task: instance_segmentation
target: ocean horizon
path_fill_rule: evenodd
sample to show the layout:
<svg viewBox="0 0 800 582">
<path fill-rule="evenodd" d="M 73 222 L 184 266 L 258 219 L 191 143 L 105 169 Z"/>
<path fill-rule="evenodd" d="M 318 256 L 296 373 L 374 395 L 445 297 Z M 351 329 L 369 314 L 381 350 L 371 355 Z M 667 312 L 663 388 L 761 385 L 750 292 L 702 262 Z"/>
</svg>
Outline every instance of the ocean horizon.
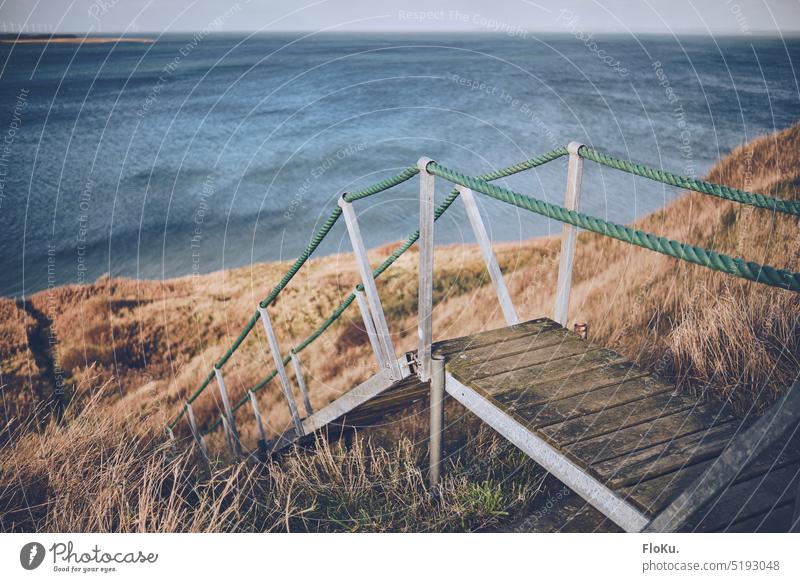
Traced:
<svg viewBox="0 0 800 582">
<path fill-rule="evenodd" d="M 513 164 L 577 140 L 609 154 L 699 178 L 722 156 L 754 137 L 789 126 L 800 118 L 800 90 L 793 62 L 800 54 L 799 37 L 705 37 L 694 35 L 591 35 L 575 29 L 565 34 L 393 33 L 169 34 L 148 43 L 46 44 L 0 44 L 0 129 L 5 143 L 0 158 L 0 293 L 5 296 L 27 295 L 54 285 L 91 282 L 102 275 L 155 279 L 203 273 L 265 261 L 295 259 L 327 217 L 341 193 L 369 185 L 415 163 L 423 154 L 471 176 Z M 586 162 L 581 210 L 621 224 L 668 205 L 681 191 Z M 357 203 L 366 245 L 373 247 L 404 238 L 418 226 L 417 180 Z M 560 224 L 492 201 L 478 199 L 493 240 L 511 241 L 560 232 Z M 563 203 L 567 161 L 560 160 L 497 183 L 550 202 Z M 461 208 L 457 205 L 437 223 L 437 243 L 474 242 Z M 351 250 L 343 224 L 338 224 L 317 255 Z M 438 179 L 437 197 L 445 196 L 450 186 Z"/>
</svg>

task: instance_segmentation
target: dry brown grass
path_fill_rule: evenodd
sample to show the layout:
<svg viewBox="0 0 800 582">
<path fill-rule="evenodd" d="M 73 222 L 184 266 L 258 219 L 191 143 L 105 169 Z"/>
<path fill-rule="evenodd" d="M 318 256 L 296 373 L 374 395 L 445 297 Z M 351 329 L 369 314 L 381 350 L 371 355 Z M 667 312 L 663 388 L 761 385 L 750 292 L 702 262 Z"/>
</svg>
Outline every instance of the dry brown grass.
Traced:
<svg viewBox="0 0 800 582">
<path fill-rule="evenodd" d="M 243 465 L 231 465 L 212 472 L 202 480 L 197 480 L 194 463 L 187 452 L 173 455 L 163 439 L 145 436 L 134 430 L 135 424 L 128 418 L 109 415 L 100 402 L 101 388 L 86 404 L 81 414 L 71 416 L 67 431 L 52 423 L 39 433 L 31 432 L 4 450 L 4 461 L 0 470 L 0 527 L 5 531 L 133 532 L 224 531 L 245 527 L 246 509 L 242 504 L 248 499 L 251 506 L 256 504 L 258 481 L 252 471 Z"/>
<path fill-rule="evenodd" d="M 424 425 L 414 413 L 357 441 L 351 452 L 325 445 L 313 453 L 295 452 L 281 463 L 258 469 L 219 460 L 212 473 L 197 474 L 186 452 L 170 457 L 161 441 L 161 430 L 237 334 L 270 283 L 278 280 L 289 264 L 275 263 L 161 282 L 102 278 L 93 285 L 64 287 L 36 294 L 30 301 L 42 312 L 54 314 L 57 359 L 69 374 L 73 395 L 72 420 L 66 433 L 52 425 L 3 445 L 2 529 L 165 531 L 308 529 L 384 530 L 484 528 L 499 524 L 505 514 L 526 509 L 538 484 L 538 473 L 506 447 L 484 467 L 472 450 L 503 445 L 469 422 L 453 433 L 453 468 L 448 473 L 449 506 L 431 505 L 418 469 L 424 465 Z M 589 233 L 579 235 L 571 309 L 572 321 L 589 321 L 592 340 L 614 348 L 689 391 L 710 398 L 730 398 L 742 408 L 768 406 L 797 374 L 800 349 L 800 301 L 796 294 L 738 280 Z M 686 194 L 667 207 L 636 222 L 639 228 L 760 262 L 800 271 L 798 220 L 696 194 Z M 454 337 L 504 324 L 475 246 L 437 247 L 435 337 Z M 330 313 L 358 280 L 351 255 L 343 254 L 310 261 L 271 308 L 282 346 L 297 344 Z M 711 169 L 710 180 L 796 200 L 800 181 L 800 125 L 744 145 Z M 302 355 L 314 405 L 321 407 L 375 371 L 356 308 L 352 309 Z M 495 246 L 521 318 L 529 319 L 552 313 L 559 249 L 556 237 Z M 0 302 L 5 410 L 18 425 L 42 395 L 41 373 L 25 341 L 33 321 L 9 301 Z M 412 250 L 380 278 L 378 286 L 400 351 L 415 348 L 417 256 Z M 226 383 L 236 399 L 271 369 L 262 332 L 257 328 L 226 366 Z M 259 395 L 270 433 L 279 432 L 290 420 L 275 382 Z M 194 410 L 204 427 L 220 414 L 214 386 L 197 399 Z M 252 416 L 242 413 L 240 431 L 248 447 L 256 441 Z M 369 254 L 375 264 L 392 251 L 390 244 Z M 218 430 L 208 441 L 213 452 L 225 449 Z M 389 499 L 389 518 L 380 509 Z M 64 466 L 77 467 L 74 479 Z M 176 434 L 187 436 L 183 422 Z"/>
<path fill-rule="evenodd" d="M 398 443 L 396 430 L 382 436 L 393 441 L 390 448 L 377 443 L 382 437 L 354 439 L 352 450 L 320 440 L 312 452 L 298 450 L 268 464 L 237 462 L 214 456 L 210 466 L 203 465 L 183 443 L 174 448 L 154 432 L 142 430 L 137 415 L 110 415 L 102 401 L 107 385 L 95 391 L 79 412 L 69 409 L 67 429 L 52 423 L 39 432 L 32 430 L 11 445 L 4 446 L 0 477 L 0 531 L 99 532 L 410 531 L 458 531 L 490 528 L 531 508 L 544 477 L 541 469 L 494 434 L 473 422 L 464 424 L 457 433 L 473 444 L 451 452 L 450 468 L 437 497 L 430 496 L 421 467 L 425 464 L 418 444 L 420 424 L 404 422 L 404 434 Z"/>
<path fill-rule="evenodd" d="M 47 382 L 43 370 L 37 362 L 29 347 L 29 337 L 37 323 L 26 311 L 11 300 L 0 298 L 0 341 L 2 360 L 0 367 L 1 412 L 0 417 L 7 429 L 14 430 L 31 415 L 37 405 L 47 394 Z M 0 441 L 7 437 L 7 431 L 0 431 Z"/>
<path fill-rule="evenodd" d="M 685 389 L 715 397 L 732 398 L 741 410 L 754 404 L 763 410 L 796 378 L 800 364 L 800 298 L 798 294 L 750 283 L 608 240 L 587 236 L 604 257 L 613 257 L 613 263 L 604 271 L 613 273 L 614 283 L 601 287 L 593 283 L 595 268 L 584 262 L 586 271 L 578 275 L 577 318 L 595 322 L 595 337 L 672 380 Z M 800 270 L 800 236 L 797 219 L 722 201 L 699 194 L 686 194 L 663 210 L 640 220 L 641 228 L 728 254 L 796 271 Z M 710 171 L 709 180 L 788 199 L 800 198 L 800 125 L 757 140 L 738 148 Z"/>
</svg>

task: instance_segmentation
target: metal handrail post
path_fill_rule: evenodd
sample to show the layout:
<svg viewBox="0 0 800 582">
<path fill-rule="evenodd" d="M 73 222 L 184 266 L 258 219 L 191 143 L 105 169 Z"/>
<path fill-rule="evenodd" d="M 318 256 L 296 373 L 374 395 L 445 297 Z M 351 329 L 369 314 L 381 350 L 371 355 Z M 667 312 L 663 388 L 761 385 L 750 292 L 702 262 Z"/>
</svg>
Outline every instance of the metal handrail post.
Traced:
<svg viewBox="0 0 800 582">
<path fill-rule="evenodd" d="M 562 230 L 560 260 L 554 314 L 554 320 L 564 326 L 567 325 L 574 259 L 577 240 L 577 227 L 564 223 Z M 570 142 L 567 147 L 569 154 L 568 170 L 565 197 L 565 207 L 569 210 L 579 211 L 583 169 L 583 159 L 578 153 L 579 148 L 584 145 L 577 142 Z"/>
</svg>

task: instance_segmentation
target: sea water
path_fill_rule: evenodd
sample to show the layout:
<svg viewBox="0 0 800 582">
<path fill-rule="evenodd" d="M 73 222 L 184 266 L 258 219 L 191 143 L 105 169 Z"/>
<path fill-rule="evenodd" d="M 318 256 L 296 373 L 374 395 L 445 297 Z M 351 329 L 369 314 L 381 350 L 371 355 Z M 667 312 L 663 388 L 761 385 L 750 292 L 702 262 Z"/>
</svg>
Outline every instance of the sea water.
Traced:
<svg viewBox="0 0 800 582">
<path fill-rule="evenodd" d="M 297 256 L 342 195 L 396 173 L 424 155 L 465 173 L 477 174 L 518 162 L 575 140 L 617 156 L 692 176 L 702 176 L 719 158 L 748 139 L 789 126 L 800 118 L 800 94 L 795 63 L 800 55 L 799 38 L 640 36 L 594 36 L 591 43 L 579 35 L 371 35 L 301 33 L 276 35 L 166 35 L 150 43 L 0 45 L 0 294 L 19 297 L 56 284 L 90 282 L 102 275 L 163 279 Z M 667 204 L 680 191 L 586 162 L 581 210 L 623 224 Z M 403 239 L 418 226 L 417 179 L 356 204 L 367 246 Z M 493 240 L 513 240 L 559 232 L 559 223 L 478 197 Z M 567 162 L 563 159 L 503 181 L 502 185 L 558 204 L 563 201 Z M 455 205 L 437 224 L 437 243 L 473 241 L 461 205 Z M 318 254 L 350 250 L 343 223 L 336 226 Z M 437 198 L 444 197 L 451 186 L 437 179 Z"/>
</svg>

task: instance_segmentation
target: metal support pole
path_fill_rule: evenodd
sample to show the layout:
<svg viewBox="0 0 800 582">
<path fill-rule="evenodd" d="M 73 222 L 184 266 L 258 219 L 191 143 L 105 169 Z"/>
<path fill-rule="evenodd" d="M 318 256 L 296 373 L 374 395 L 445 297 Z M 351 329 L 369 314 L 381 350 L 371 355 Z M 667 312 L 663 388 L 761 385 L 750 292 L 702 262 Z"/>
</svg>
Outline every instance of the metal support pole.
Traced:
<svg viewBox="0 0 800 582">
<path fill-rule="evenodd" d="M 464 205 L 474 233 L 478 243 L 507 324 L 511 326 L 519 323 L 517 315 L 498 263 L 492 249 L 490 240 L 479 210 L 472 190 L 458 185 L 460 197 Z"/>
<path fill-rule="evenodd" d="M 234 442 L 236 442 L 236 439 L 232 438 L 231 427 L 226 419 L 226 415 L 222 414 L 220 415 L 223 427 L 226 438 L 226 444 L 228 449 L 231 454 L 240 454 L 234 450 Z"/>
<path fill-rule="evenodd" d="M 427 171 L 428 164 L 433 161 L 429 158 L 421 157 L 417 163 L 420 174 L 419 273 L 418 308 L 418 355 L 419 367 L 418 374 L 421 381 L 425 382 L 431 379 L 432 307 L 434 252 L 434 213 L 435 177 Z"/>
<path fill-rule="evenodd" d="M 383 352 L 390 356 L 387 363 L 393 380 L 398 380 L 402 379 L 402 373 L 398 364 L 385 316 L 380 300 L 372 271 L 364 245 L 357 219 L 351 203 L 341 197 L 338 204 L 342 209 L 351 242 L 370 311 Z"/>
<path fill-rule="evenodd" d="M 577 239 L 577 227 L 564 223 L 562 231 L 560 261 L 557 286 L 554 319 L 563 326 L 567 325 L 573 265 Z M 570 210 L 579 210 L 583 167 L 583 159 L 578 155 L 578 150 L 583 144 L 572 142 L 567 147 L 569 154 L 568 172 L 565 199 L 565 207 Z"/>
<path fill-rule="evenodd" d="M 300 361 L 298 356 L 293 349 L 290 353 L 290 356 L 297 383 L 301 393 L 306 411 L 308 416 L 313 415 L 313 411 L 305 380 L 303 375 Z"/>
<path fill-rule="evenodd" d="M 252 390 L 248 390 L 248 395 L 254 415 L 259 436 L 258 441 L 259 460 L 266 461 L 267 455 L 267 444 L 266 437 L 256 395 Z"/>
<path fill-rule="evenodd" d="M 222 401 L 223 402 L 224 412 L 223 418 L 227 421 L 228 429 L 233 441 L 233 447 L 236 454 L 241 455 L 241 446 L 238 433 L 236 426 L 227 391 L 224 382 L 221 370 L 215 366 L 214 370 Z"/>
<path fill-rule="evenodd" d="M 193 411 L 192 404 L 188 402 L 186 404 L 186 410 L 191 432 L 194 440 L 198 447 L 205 461 L 208 462 L 208 452 L 203 435 L 198 431 L 195 418 Z"/>
<path fill-rule="evenodd" d="M 431 489 L 438 487 L 441 475 L 442 441 L 444 422 L 445 367 L 445 359 L 433 359 L 431 363 L 430 402 L 430 432 L 429 455 L 429 476 Z"/>
<path fill-rule="evenodd" d="M 248 390 L 248 395 L 254 415 L 260 440 L 266 442 L 266 437 L 256 395 L 252 390 Z"/>
<path fill-rule="evenodd" d="M 374 323 L 364 296 L 363 292 L 356 287 L 354 291 L 357 302 L 368 338 L 379 369 L 384 369 L 389 367 L 388 356 L 383 353 L 381 344 L 378 338 Z"/>
<path fill-rule="evenodd" d="M 273 329 L 269 315 L 267 310 L 259 305 L 258 310 L 260 314 L 267 337 L 270 349 L 277 372 L 280 379 L 282 388 L 296 432 L 298 436 L 303 436 L 304 432 L 303 428 L 289 382 L 278 343 Z"/>
</svg>

